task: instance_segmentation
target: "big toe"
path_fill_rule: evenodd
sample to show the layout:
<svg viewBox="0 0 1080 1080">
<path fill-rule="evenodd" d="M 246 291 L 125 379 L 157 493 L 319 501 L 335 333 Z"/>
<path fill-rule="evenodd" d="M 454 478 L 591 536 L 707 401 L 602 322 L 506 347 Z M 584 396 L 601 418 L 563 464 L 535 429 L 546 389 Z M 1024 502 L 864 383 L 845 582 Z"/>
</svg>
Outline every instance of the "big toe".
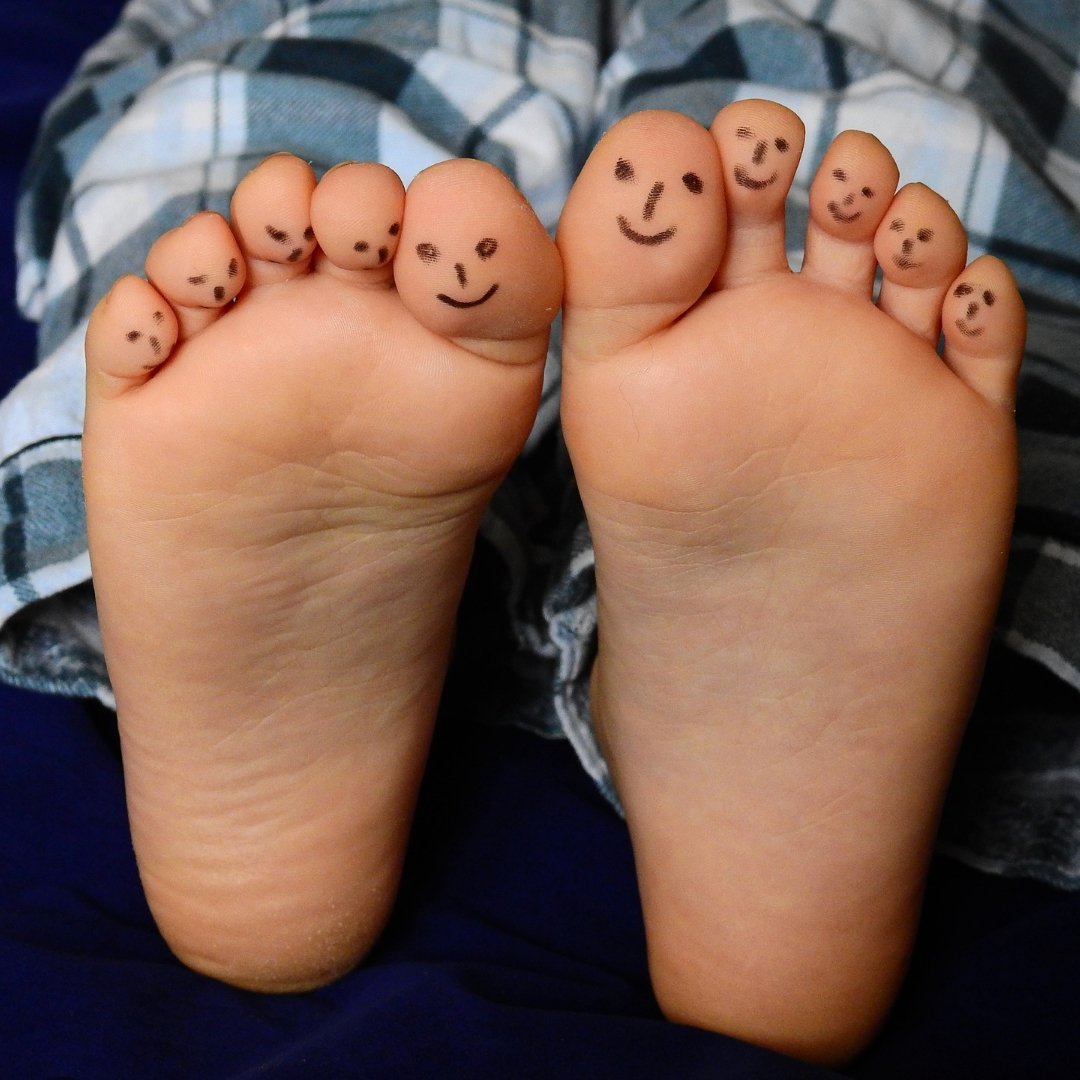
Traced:
<svg viewBox="0 0 1080 1080">
<path fill-rule="evenodd" d="M 418 322 L 430 330 L 474 352 L 507 363 L 531 363 L 545 356 L 548 332 L 562 299 L 562 268 L 556 247 L 524 198 L 504 174 L 491 165 L 469 158 L 440 163 L 421 172 L 407 189 L 404 220 L 394 264 L 394 276 L 400 298 Z"/>
<path fill-rule="evenodd" d="M 621 120 L 599 141 L 570 192 L 558 227 L 557 240 L 565 271 L 564 347 L 568 357 L 604 355 L 635 343 L 673 322 L 701 296 L 715 273 L 724 247 L 725 207 L 717 146 L 707 130 L 695 121 L 675 112 L 645 111 Z"/>
</svg>

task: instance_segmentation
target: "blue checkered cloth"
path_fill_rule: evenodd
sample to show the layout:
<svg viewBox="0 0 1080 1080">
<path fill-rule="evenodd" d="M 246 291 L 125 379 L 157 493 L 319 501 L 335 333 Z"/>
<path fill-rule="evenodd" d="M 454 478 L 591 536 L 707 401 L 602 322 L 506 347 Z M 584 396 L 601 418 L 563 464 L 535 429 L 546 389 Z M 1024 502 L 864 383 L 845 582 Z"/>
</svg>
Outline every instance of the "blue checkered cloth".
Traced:
<svg viewBox="0 0 1080 1080">
<path fill-rule="evenodd" d="M 98 637 L 85 541 L 79 462 L 82 403 L 82 337 L 91 307 L 118 275 L 138 270 L 153 238 L 199 209 L 225 210 L 236 180 L 268 153 L 288 149 L 323 169 L 341 159 L 379 159 L 408 180 L 427 164 L 452 156 L 480 156 L 507 171 L 552 228 L 567 190 L 599 132 L 622 115 L 646 107 L 675 108 L 707 123 L 725 103 L 748 96 L 772 97 L 797 111 L 807 124 L 807 150 L 789 202 L 792 263 L 798 264 L 812 169 L 834 134 L 847 127 L 872 131 L 893 150 L 904 180 L 922 180 L 947 197 L 968 227 L 972 256 L 991 251 L 1009 261 L 1029 305 L 1031 329 L 1020 393 L 1021 487 L 1012 558 L 996 636 L 1012 688 L 976 711 L 940 840 L 944 849 L 984 869 L 1080 886 L 1080 259 L 1080 18 L 1056 0 L 957 3 L 953 0 L 652 0 L 572 4 L 548 0 L 200 0 L 134 0 L 110 35 L 90 52 L 48 114 L 26 175 L 18 222 L 19 306 L 40 325 L 40 365 L 0 406 L 0 677 L 17 685 L 113 701 Z M 592 549 L 557 426 L 559 370 L 556 333 L 540 412 L 529 445 L 487 513 L 464 611 L 457 668 L 482 667 L 485 678 L 470 680 L 482 711 L 572 743 L 588 772 L 614 803 L 614 792 L 588 718 L 587 681 L 597 631 Z"/>
</svg>

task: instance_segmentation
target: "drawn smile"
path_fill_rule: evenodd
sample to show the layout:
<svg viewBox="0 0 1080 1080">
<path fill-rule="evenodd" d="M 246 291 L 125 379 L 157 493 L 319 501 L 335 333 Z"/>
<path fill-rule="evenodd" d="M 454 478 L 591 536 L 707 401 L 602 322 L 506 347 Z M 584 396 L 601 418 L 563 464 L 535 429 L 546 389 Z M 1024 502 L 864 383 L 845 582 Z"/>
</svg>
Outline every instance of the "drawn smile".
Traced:
<svg viewBox="0 0 1080 1080">
<path fill-rule="evenodd" d="M 632 228 L 625 216 L 619 215 L 617 221 L 621 233 L 627 238 L 638 244 L 653 246 L 664 243 L 674 237 L 677 231 L 674 225 L 658 233 L 652 234 L 643 234 Z"/>
<path fill-rule="evenodd" d="M 835 220 L 842 223 L 849 223 L 861 217 L 861 211 L 857 211 L 847 216 L 841 211 L 839 202 L 831 201 L 827 204 L 827 209 Z"/>
<path fill-rule="evenodd" d="M 749 175 L 744 167 L 740 165 L 736 165 L 733 170 L 736 181 L 739 185 L 752 190 L 761 190 L 773 184 L 777 179 L 777 174 L 775 171 L 769 178 L 762 180 L 754 179 Z"/>
<path fill-rule="evenodd" d="M 900 254 L 892 257 L 894 263 L 900 268 L 905 270 L 907 269 L 920 268 L 923 264 L 912 259 L 908 255 Z"/>
<path fill-rule="evenodd" d="M 968 304 L 965 317 L 955 320 L 955 326 L 965 336 L 971 338 L 978 337 L 983 333 L 985 328 L 981 326 L 973 327 L 968 324 L 968 320 L 973 319 L 980 311 L 980 302 L 972 300 Z M 955 288 L 953 295 L 957 297 L 966 297 L 975 292 L 975 287 L 969 283 L 963 282 Z M 982 299 L 987 307 L 992 307 L 996 301 L 996 296 L 991 290 L 987 289 L 982 292 Z"/>
<path fill-rule="evenodd" d="M 437 294 L 436 298 L 443 303 L 455 308 L 462 309 L 474 308 L 486 302 L 495 294 L 498 289 L 498 283 L 494 283 L 480 298 L 470 301 L 464 301 L 453 298 L 443 293 Z"/>
</svg>

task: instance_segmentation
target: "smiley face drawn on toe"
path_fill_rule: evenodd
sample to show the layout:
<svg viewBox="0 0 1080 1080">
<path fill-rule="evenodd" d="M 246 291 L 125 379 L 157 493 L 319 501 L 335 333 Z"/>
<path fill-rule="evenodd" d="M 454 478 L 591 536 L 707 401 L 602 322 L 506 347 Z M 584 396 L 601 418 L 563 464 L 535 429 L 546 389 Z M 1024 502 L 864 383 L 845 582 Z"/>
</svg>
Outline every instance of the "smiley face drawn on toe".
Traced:
<svg viewBox="0 0 1080 1080">
<path fill-rule="evenodd" d="M 147 278 L 175 307 L 202 309 L 222 308 L 238 296 L 245 283 L 248 271 L 233 233 L 222 217 L 214 212 L 200 212 L 187 220 L 184 224 L 164 234 L 155 241 L 147 255 L 145 266 Z"/>
<path fill-rule="evenodd" d="M 852 223 L 862 217 L 863 209 L 851 209 L 857 203 L 858 195 L 867 200 L 873 200 L 875 193 L 869 186 L 863 186 L 858 193 L 853 189 L 845 193 L 842 198 L 829 200 L 825 206 L 833 219 L 839 223 L 844 224 Z M 843 168 L 834 168 L 831 175 L 843 185 L 847 185 L 849 181 L 849 174 Z"/>
<path fill-rule="evenodd" d="M 647 246 L 656 246 L 672 240 L 677 232 L 677 225 L 673 224 L 664 229 L 654 232 L 644 232 L 634 227 L 627 215 L 617 214 L 616 223 L 622 235 L 636 244 Z M 651 185 L 640 212 L 641 222 L 652 222 L 667 186 L 664 180 L 655 179 Z M 622 184 L 634 184 L 637 180 L 637 174 L 632 162 L 620 156 L 614 165 L 613 176 Z M 697 195 L 704 191 L 704 182 L 696 172 L 688 171 L 682 174 L 680 182 L 689 193 Z"/>
<path fill-rule="evenodd" d="M 917 269 L 923 266 L 923 262 L 917 259 L 917 244 L 928 244 L 933 240 L 934 232 L 929 228 L 923 227 L 916 230 L 913 236 L 903 235 L 900 252 L 894 252 L 891 257 L 893 263 L 901 270 Z M 895 218 L 890 221 L 889 231 L 899 234 L 905 234 L 908 228 L 902 218 Z"/>
<path fill-rule="evenodd" d="M 981 336 L 985 330 L 985 325 L 972 325 L 972 321 L 976 318 L 983 305 L 988 308 L 993 306 L 997 298 L 991 289 L 983 289 L 981 295 L 982 305 L 975 299 L 969 300 L 964 316 L 955 320 L 954 324 L 962 335 L 971 338 Z M 953 295 L 959 298 L 970 297 L 976 293 L 978 287 L 966 282 L 962 282 L 953 290 Z"/>
<path fill-rule="evenodd" d="M 265 227 L 266 235 L 277 244 L 284 245 L 292 245 L 289 253 L 286 257 L 287 262 L 296 262 L 310 254 L 313 249 L 315 236 L 313 228 L 309 225 L 302 231 L 301 236 L 304 241 L 303 245 L 296 246 L 288 231 L 276 227 L 268 223 Z"/>
<path fill-rule="evenodd" d="M 395 239 L 385 244 L 378 246 L 376 253 L 377 260 L 372 267 L 383 266 L 390 258 L 397 245 Z M 358 240 L 353 245 L 352 250 L 360 255 L 369 251 L 373 245 L 367 240 Z M 400 231 L 400 222 L 395 222 L 389 226 L 387 232 L 390 238 L 396 238 Z"/>
<path fill-rule="evenodd" d="M 452 296 L 445 292 L 439 292 L 434 297 L 441 303 L 457 309 L 469 309 L 478 307 L 492 298 L 499 289 L 499 282 L 494 282 L 481 295 L 470 298 Z M 422 242 L 416 245 L 416 253 L 421 262 L 430 265 L 439 264 L 443 254 L 433 242 Z M 498 241 L 490 237 L 484 237 L 475 244 L 473 251 L 480 261 L 485 263 L 496 255 L 498 248 Z M 464 292 L 471 287 L 467 267 L 463 261 L 455 261 L 453 265 L 454 273 L 459 288 Z"/>
<path fill-rule="evenodd" d="M 751 165 L 757 170 L 767 163 L 774 152 L 783 155 L 788 153 L 791 147 L 789 141 L 781 136 L 774 137 L 770 143 L 770 139 L 759 137 L 750 127 L 740 126 L 736 131 L 736 136 L 739 140 L 752 141 L 754 145 L 751 155 Z M 733 168 L 733 175 L 738 185 L 749 190 L 758 191 L 764 190 L 777 182 L 780 173 L 775 168 L 768 176 L 752 175 L 746 165 L 737 162 Z"/>
<path fill-rule="evenodd" d="M 143 370 L 148 371 L 158 367 L 176 340 L 176 329 L 175 320 L 169 325 L 164 311 L 156 309 L 151 312 L 148 320 L 144 309 L 142 316 L 143 327 L 127 330 L 123 335 L 126 342 L 132 346 L 136 346 L 142 355 L 136 358 Z M 145 346 L 149 346 L 152 357 L 146 357 Z M 136 316 L 133 322 L 138 322 L 140 317 Z M 153 323 L 152 327 L 148 326 L 149 321 Z"/>
<path fill-rule="evenodd" d="M 147 342 L 150 346 L 155 356 L 160 356 L 162 350 L 162 346 L 159 338 L 155 335 L 147 335 Z M 142 339 L 144 335 L 142 331 L 136 330 L 131 330 L 125 336 L 128 342 L 134 343 Z"/>
<path fill-rule="evenodd" d="M 235 298 L 239 290 L 232 288 L 231 281 L 228 286 L 224 284 L 211 284 L 209 291 L 213 301 L 206 306 L 221 306 Z M 187 276 L 187 283 L 200 288 L 211 283 L 211 275 L 204 273 Z M 228 264 L 226 270 L 227 279 L 235 279 L 239 272 L 239 261 L 234 257 Z"/>
</svg>

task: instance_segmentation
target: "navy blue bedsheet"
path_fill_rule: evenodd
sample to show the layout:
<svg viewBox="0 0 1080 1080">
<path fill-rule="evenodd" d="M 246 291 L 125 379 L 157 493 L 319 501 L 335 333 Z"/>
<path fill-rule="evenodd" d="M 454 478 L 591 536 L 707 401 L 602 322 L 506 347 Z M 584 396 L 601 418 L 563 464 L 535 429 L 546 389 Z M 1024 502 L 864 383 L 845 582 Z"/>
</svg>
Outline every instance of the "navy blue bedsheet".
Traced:
<svg viewBox="0 0 1080 1080">
<path fill-rule="evenodd" d="M 436 741 L 396 915 L 370 963 L 332 987 L 303 996 L 267 997 L 237 991 L 194 974 L 175 962 L 157 934 L 141 894 L 128 837 L 114 718 L 100 708 L 0 686 L 0 1078 L 392 1077 L 397 1078 L 793 1078 L 831 1075 L 733 1040 L 662 1021 L 649 991 L 641 921 L 626 830 L 593 788 L 567 745 L 475 723 L 451 697 Z M 888 1028 L 849 1073 L 866 1078 L 1071 1078 L 1080 1077 L 1080 897 L 1030 883 L 997 879 L 939 860 L 931 876 L 925 919 L 910 977 Z M 0 391 L 31 366 L 33 334 L 14 314 L 10 218 L 16 183 L 38 116 L 84 47 L 108 26 L 120 6 L 113 1 L 0 3 Z M 1020 661 L 1001 657 L 991 667 L 1004 686 Z M 1038 674 L 1025 670 L 1024 685 L 1039 686 Z"/>
</svg>

